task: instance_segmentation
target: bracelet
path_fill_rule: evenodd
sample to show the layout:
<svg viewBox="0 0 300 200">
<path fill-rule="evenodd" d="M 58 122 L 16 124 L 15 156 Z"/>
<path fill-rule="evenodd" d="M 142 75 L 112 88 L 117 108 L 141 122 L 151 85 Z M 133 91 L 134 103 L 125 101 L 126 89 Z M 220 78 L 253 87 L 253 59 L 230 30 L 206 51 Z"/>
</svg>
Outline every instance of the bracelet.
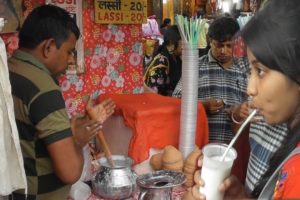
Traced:
<svg viewBox="0 0 300 200">
<path fill-rule="evenodd" d="M 243 122 L 241 121 L 237 121 L 234 117 L 234 112 L 231 113 L 231 118 L 233 122 L 237 124 L 241 124 Z"/>
</svg>

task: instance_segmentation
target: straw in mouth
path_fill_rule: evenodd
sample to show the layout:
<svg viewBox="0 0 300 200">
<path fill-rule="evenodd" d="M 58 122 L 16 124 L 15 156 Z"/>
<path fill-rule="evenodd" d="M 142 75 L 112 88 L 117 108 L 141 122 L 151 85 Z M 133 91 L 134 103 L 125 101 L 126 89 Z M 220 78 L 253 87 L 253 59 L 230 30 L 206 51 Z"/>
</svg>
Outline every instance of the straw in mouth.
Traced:
<svg viewBox="0 0 300 200">
<path fill-rule="evenodd" d="M 243 123 L 239 129 L 237 133 L 232 140 L 225 151 L 220 159 L 221 162 L 223 162 L 228 152 L 242 132 L 247 124 L 248 124 L 255 115 L 257 113 L 257 109 L 254 109 L 251 113 Z"/>
</svg>

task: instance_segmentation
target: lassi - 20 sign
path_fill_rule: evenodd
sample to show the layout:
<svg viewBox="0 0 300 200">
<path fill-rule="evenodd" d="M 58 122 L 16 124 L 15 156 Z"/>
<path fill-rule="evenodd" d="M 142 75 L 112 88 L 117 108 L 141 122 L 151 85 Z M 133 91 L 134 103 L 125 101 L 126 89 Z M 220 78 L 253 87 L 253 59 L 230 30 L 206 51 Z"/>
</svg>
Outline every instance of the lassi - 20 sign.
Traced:
<svg viewBox="0 0 300 200">
<path fill-rule="evenodd" d="M 147 21 L 147 0 L 95 0 L 95 22 L 101 24 L 139 24 L 146 23 Z"/>
</svg>

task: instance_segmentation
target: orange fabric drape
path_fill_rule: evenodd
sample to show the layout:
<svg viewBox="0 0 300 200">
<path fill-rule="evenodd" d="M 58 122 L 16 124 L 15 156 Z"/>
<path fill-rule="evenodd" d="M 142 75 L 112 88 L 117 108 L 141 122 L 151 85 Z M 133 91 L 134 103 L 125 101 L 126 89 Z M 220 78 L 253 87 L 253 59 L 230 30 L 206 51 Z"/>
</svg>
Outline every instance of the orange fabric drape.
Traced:
<svg viewBox="0 0 300 200">
<path fill-rule="evenodd" d="M 181 100 L 175 98 L 162 96 L 154 93 L 147 93 L 145 94 L 133 94 L 128 95 L 116 94 L 106 94 L 100 95 L 99 101 L 108 98 L 112 98 L 115 102 L 117 106 L 116 113 L 123 116 L 124 120 L 124 124 L 132 129 L 132 137 L 129 145 L 128 154 L 134 160 L 136 165 L 149 158 L 149 148 L 156 148 L 161 149 L 168 145 L 172 145 L 178 148 L 179 143 L 180 121 L 180 110 Z M 195 143 L 201 148 L 208 143 L 208 124 L 207 119 L 203 105 L 199 102 L 198 107 L 198 113 Z"/>
</svg>

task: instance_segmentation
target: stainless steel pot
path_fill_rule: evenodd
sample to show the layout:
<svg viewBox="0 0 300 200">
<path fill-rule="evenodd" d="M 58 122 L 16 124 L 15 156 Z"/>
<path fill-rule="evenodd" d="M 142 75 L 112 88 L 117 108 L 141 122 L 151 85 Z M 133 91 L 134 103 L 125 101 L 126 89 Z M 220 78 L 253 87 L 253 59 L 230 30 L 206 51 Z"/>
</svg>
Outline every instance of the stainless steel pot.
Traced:
<svg viewBox="0 0 300 200">
<path fill-rule="evenodd" d="M 111 166 L 106 158 L 98 159 L 101 166 L 100 171 L 93 177 L 92 182 L 93 189 L 97 194 L 106 199 L 123 199 L 131 197 L 135 191 L 136 187 L 136 180 L 137 176 L 131 168 L 133 162 L 131 158 L 125 156 L 119 155 L 113 155 L 112 158 L 115 166 Z"/>
<path fill-rule="evenodd" d="M 162 170 L 158 171 L 154 171 L 156 172 L 146 174 L 137 178 L 137 185 L 140 187 L 141 191 L 139 195 L 139 200 L 171 200 L 172 198 L 172 188 L 173 188 L 182 184 L 186 181 L 186 177 L 183 173 L 179 172 L 165 170 Z"/>
</svg>

